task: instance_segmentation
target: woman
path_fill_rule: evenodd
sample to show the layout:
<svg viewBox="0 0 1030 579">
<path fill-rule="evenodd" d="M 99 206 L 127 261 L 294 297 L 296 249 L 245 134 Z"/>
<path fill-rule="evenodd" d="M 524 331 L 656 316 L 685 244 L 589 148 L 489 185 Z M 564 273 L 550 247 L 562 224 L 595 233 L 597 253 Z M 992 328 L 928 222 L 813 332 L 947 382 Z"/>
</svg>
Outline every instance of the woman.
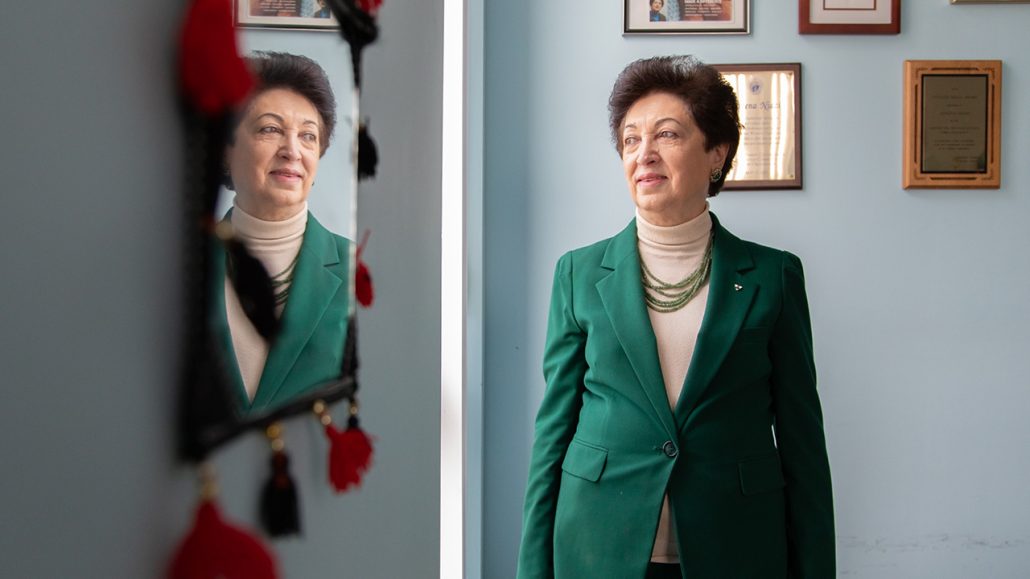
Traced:
<svg viewBox="0 0 1030 579">
<path fill-rule="evenodd" d="M 834 536 L 830 477 L 816 387 L 809 318 L 800 261 L 794 255 L 735 238 L 709 212 L 706 198 L 719 193 L 740 141 L 736 95 L 716 70 L 690 57 L 658 57 L 631 63 L 618 77 L 609 101 L 611 131 L 636 209 L 636 218 L 618 235 L 562 256 L 556 267 L 543 363 L 547 388 L 538 413 L 526 498 L 518 577 L 572 579 L 668 577 L 703 578 L 834 578 Z"/>
<path fill-rule="evenodd" d="M 349 308 L 347 241 L 325 229 L 307 210 L 307 201 L 321 159 L 329 145 L 336 119 L 335 100 L 326 74 L 317 63 L 300 55 L 261 52 L 247 59 L 259 84 L 234 128 L 226 154 L 226 185 L 236 193 L 228 218 L 237 236 L 265 267 L 272 279 L 281 329 L 272 346 L 259 335 L 243 311 L 237 293 L 224 272 L 228 264 L 224 252 L 215 261 L 217 285 L 213 323 L 223 345 L 236 388 L 240 407 L 247 413 L 270 409 L 311 389 L 339 377 Z"/>
<path fill-rule="evenodd" d="M 661 11 L 664 6 L 664 0 L 651 0 L 650 3 L 649 22 L 661 22 L 668 21 L 666 17 Z"/>
</svg>

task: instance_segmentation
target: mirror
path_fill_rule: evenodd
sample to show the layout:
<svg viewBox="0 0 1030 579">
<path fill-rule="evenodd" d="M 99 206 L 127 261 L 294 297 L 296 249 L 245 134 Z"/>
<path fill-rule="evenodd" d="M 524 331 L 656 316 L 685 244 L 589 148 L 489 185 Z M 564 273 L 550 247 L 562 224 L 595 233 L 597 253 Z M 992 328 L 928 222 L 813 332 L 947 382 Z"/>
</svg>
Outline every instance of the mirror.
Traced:
<svg viewBox="0 0 1030 579">
<path fill-rule="evenodd" d="M 203 288 L 193 287 L 190 311 L 205 310 L 203 319 L 193 319 L 187 340 L 181 409 L 182 454 L 191 459 L 200 459 L 213 448 L 248 428 L 265 425 L 296 412 L 309 411 L 316 400 L 332 401 L 353 396 L 356 389 L 356 337 L 353 290 L 355 259 L 354 202 L 357 181 L 352 163 L 355 115 L 349 49 L 336 32 L 243 29 L 239 31 L 240 52 L 256 72 L 258 86 L 233 118 L 224 121 L 205 141 L 211 148 L 228 136 L 218 168 L 209 160 L 207 170 L 224 182 L 210 220 L 216 221 L 213 233 L 187 247 L 188 268 L 202 279 Z"/>
</svg>

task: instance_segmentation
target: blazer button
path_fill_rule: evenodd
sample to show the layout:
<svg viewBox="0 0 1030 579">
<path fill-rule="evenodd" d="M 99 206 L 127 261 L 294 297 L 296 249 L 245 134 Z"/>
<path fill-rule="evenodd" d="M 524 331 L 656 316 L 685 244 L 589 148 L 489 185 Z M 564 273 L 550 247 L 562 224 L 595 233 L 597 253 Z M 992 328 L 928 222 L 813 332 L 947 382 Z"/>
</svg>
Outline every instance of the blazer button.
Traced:
<svg viewBox="0 0 1030 579">
<path fill-rule="evenodd" d="M 662 449 L 665 455 L 670 458 L 674 458 L 678 455 L 678 451 L 675 445 L 672 441 L 666 441 L 663 446 Z"/>
</svg>

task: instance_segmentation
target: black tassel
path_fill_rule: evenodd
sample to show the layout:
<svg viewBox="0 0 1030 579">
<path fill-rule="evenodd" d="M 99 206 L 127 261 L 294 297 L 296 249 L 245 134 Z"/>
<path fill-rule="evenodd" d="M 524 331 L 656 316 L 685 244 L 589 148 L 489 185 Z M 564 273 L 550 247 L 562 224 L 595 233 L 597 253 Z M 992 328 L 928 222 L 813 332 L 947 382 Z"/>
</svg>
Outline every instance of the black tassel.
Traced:
<svg viewBox="0 0 1030 579">
<path fill-rule="evenodd" d="M 379 32 L 378 27 L 373 17 L 359 8 L 354 0 L 327 0 L 328 6 L 340 24 L 340 34 L 350 46 L 352 62 L 354 84 L 357 88 L 361 86 L 361 53 L 364 48 L 376 40 Z"/>
<path fill-rule="evenodd" d="M 299 504 L 297 491 L 293 480 L 289 472 L 289 458 L 284 450 L 277 450 L 272 453 L 271 461 L 272 475 L 263 488 L 261 499 L 261 519 L 263 527 L 271 537 L 279 537 L 300 534 Z"/>
<path fill-rule="evenodd" d="M 239 298 L 242 308 L 260 335 L 271 344 L 279 331 L 280 321 L 276 314 L 274 291 L 270 278 L 262 263 L 248 252 L 243 243 L 233 238 L 222 238 L 227 254 L 227 274 Z"/>
<path fill-rule="evenodd" d="M 368 128 L 366 123 L 359 124 L 358 139 L 358 153 L 357 168 L 358 178 L 362 180 L 375 177 L 376 173 L 376 169 L 379 160 L 378 156 L 377 145 L 368 133 Z"/>
</svg>

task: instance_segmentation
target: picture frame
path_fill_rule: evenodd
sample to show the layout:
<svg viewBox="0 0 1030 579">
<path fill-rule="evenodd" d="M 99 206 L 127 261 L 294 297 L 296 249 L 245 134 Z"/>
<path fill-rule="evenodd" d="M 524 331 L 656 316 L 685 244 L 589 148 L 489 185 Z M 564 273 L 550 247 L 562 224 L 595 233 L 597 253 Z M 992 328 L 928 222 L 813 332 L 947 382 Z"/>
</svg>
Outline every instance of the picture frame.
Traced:
<svg viewBox="0 0 1030 579">
<path fill-rule="evenodd" d="M 904 101 L 902 186 L 906 189 L 915 188 L 955 189 L 1000 188 L 1002 60 L 906 60 L 904 64 Z"/>
<path fill-rule="evenodd" d="M 734 163 L 726 178 L 723 190 L 802 189 L 802 168 L 801 63 L 766 63 L 761 64 L 713 64 L 737 93 L 740 121 L 743 126 Z"/>
<path fill-rule="evenodd" d="M 900 8 L 901 0 L 799 0 L 799 34 L 900 34 Z"/>
<path fill-rule="evenodd" d="M 624 34 L 684 34 L 745 35 L 750 34 L 751 0 L 624 0 Z M 653 9 L 655 4 L 660 5 L 658 10 Z"/>
<path fill-rule="evenodd" d="M 234 26 L 244 28 L 286 29 L 330 31 L 339 29 L 339 24 L 323 0 L 233 0 Z"/>
</svg>

